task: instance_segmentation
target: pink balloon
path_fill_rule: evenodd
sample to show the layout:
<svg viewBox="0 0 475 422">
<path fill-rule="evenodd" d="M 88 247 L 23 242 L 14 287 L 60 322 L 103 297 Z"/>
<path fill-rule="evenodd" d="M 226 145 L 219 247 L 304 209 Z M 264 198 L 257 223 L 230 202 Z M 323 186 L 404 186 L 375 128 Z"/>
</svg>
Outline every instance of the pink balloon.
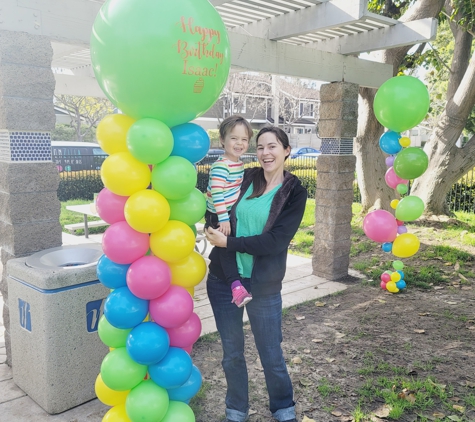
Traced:
<svg viewBox="0 0 475 422">
<path fill-rule="evenodd" d="M 380 279 L 381 277 L 381 281 L 385 283 L 391 280 L 391 278 L 390 274 L 386 273 L 382 273 Z"/>
<path fill-rule="evenodd" d="M 196 313 L 192 313 L 191 317 L 182 325 L 178 327 L 174 328 L 167 328 L 166 331 L 168 332 L 170 339 L 170 346 L 175 347 L 186 348 L 194 344 L 198 339 L 200 335 L 202 326 L 200 319 Z"/>
<path fill-rule="evenodd" d="M 171 285 L 167 291 L 162 295 L 150 301 L 149 306 L 149 312 L 153 320 L 158 324 L 165 328 L 179 327 L 180 326 L 187 322 L 193 312 L 193 299 L 186 289 L 180 286 Z"/>
<path fill-rule="evenodd" d="M 102 243 L 103 250 L 106 256 L 115 263 L 122 264 L 130 264 L 145 255 L 149 248 L 149 235 L 146 233 L 140 233 L 131 228 L 126 221 L 121 221 L 113 224 L 106 230 L 103 236 Z"/>
<path fill-rule="evenodd" d="M 380 287 L 384 290 L 386 290 L 386 282 L 382 281 L 381 280 Z"/>
<path fill-rule="evenodd" d="M 170 286 L 171 280 L 171 270 L 166 262 L 154 256 L 143 256 L 132 263 L 127 272 L 126 279 L 127 285 L 132 293 L 139 298 L 149 300 L 157 298 L 165 293 Z"/>
<path fill-rule="evenodd" d="M 192 352 L 193 345 L 191 345 L 189 346 L 181 348 L 186 351 L 190 356 Z"/>
<path fill-rule="evenodd" d="M 403 179 L 396 175 L 396 174 L 393 167 L 390 167 L 387 171 L 385 175 L 385 180 L 388 186 L 393 189 L 397 189 L 396 188 L 398 184 L 402 184 L 407 185 L 408 181 L 408 180 Z"/>
<path fill-rule="evenodd" d="M 367 237 L 374 241 L 382 243 L 387 242 L 393 242 L 397 235 L 397 223 L 395 217 L 390 212 L 383 210 L 375 210 L 366 215 L 363 221 L 363 229 Z"/>
<path fill-rule="evenodd" d="M 116 195 L 106 188 L 104 188 L 98 195 L 96 201 L 96 209 L 99 216 L 105 221 L 110 224 L 112 224 L 121 221 L 125 221 L 124 210 L 125 203 L 129 197 Z"/>
</svg>

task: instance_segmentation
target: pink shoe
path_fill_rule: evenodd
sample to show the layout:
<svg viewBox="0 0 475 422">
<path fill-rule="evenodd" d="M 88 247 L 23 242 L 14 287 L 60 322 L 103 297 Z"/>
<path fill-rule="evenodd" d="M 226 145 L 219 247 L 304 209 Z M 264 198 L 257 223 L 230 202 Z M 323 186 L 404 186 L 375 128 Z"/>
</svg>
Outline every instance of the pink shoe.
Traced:
<svg viewBox="0 0 475 422">
<path fill-rule="evenodd" d="M 232 303 L 236 304 L 237 307 L 242 307 L 252 300 L 252 295 L 249 293 L 247 291 L 243 286 L 238 286 L 233 289 L 232 290 L 232 294 L 233 298 Z"/>
</svg>

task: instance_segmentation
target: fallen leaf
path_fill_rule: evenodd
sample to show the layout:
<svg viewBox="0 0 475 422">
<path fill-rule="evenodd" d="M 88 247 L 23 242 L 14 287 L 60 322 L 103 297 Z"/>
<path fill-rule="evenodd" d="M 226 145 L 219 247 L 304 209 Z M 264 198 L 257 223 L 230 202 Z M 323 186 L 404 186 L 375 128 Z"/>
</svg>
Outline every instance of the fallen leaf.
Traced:
<svg viewBox="0 0 475 422">
<path fill-rule="evenodd" d="M 459 262 L 456 262 L 454 266 L 454 270 L 457 271 L 459 271 L 460 267 L 460 266 Z"/>
<path fill-rule="evenodd" d="M 442 390 L 443 390 L 447 387 L 446 386 L 445 384 L 440 384 L 436 383 L 429 379 L 428 382 L 432 385 Z M 455 397 L 452 399 L 456 399 Z"/>
<path fill-rule="evenodd" d="M 257 413 L 257 411 L 255 410 L 250 409 L 248 412 L 249 417 L 250 416 L 253 415 Z"/>
<path fill-rule="evenodd" d="M 425 330 L 421 329 L 414 329 L 413 331 L 416 333 L 421 334 L 425 333 Z"/>
<path fill-rule="evenodd" d="M 459 422 L 463 420 L 461 419 L 456 415 L 451 415 L 447 417 L 449 418 L 447 419 L 449 419 L 455 422 Z"/>
<path fill-rule="evenodd" d="M 380 418 L 387 418 L 389 415 L 392 409 L 390 406 L 385 404 L 386 405 L 384 405 L 377 409 L 373 412 L 374 415 Z"/>
<path fill-rule="evenodd" d="M 311 350 L 309 349 L 304 349 L 303 352 L 309 354 L 307 353 L 311 353 Z"/>
<path fill-rule="evenodd" d="M 460 413 L 464 413 L 465 411 L 465 407 L 458 405 L 453 405 L 452 407 L 456 410 L 460 412 Z"/>
<path fill-rule="evenodd" d="M 325 360 L 329 363 L 331 363 L 335 361 L 335 359 L 333 358 L 325 358 Z"/>
<path fill-rule="evenodd" d="M 302 418 L 302 422 L 317 422 L 313 419 L 311 419 L 304 415 L 303 420 Z"/>
<path fill-rule="evenodd" d="M 475 330 L 475 326 L 471 326 L 467 328 L 470 330 Z"/>
<path fill-rule="evenodd" d="M 458 302 L 448 301 L 446 301 L 447 304 L 456 305 L 458 304 Z"/>
<path fill-rule="evenodd" d="M 297 357 L 292 358 L 291 361 L 292 363 L 296 364 L 300 364 L 302 363 L 302 359 L 301 358 L 297 356 Z"/>
<path fill-rule="evenodd" d="M 333 308 L 336 308 L 340 306 L 340 304 L 335 304 L 334 303 Z"/>
<path fill-rule="evenodd" d="M 426 312 L 424 313 L 420 313 L 417 315 L 422 316 L 430 316 L 430 313 Z"/>
<path fill-rule="evenodd" d="M 444 289 L 444 286 L 435 286 L 434 288 L 435 290 L 439 290 Z"/>
<path fill-rule="evenodd" d="M 441 419 L 445 418 L 445 414 L 437 412 L 436 412 L 431 415 L 437 419 Z"/>
<path fill-rule="evenodd" d="M 448 262 L 444 263 L 444 266 L 452 266 L 452 263 L 451 262 Z"/>
<path fill-rule="evenodd" d="M 471 388 L 475 388 L 475 382 L 467 381 L 466 382 L 466 386 L 470 387 Z"/>
<path fill-rule="evenodd" d="M 336 338 L 342 338 L 346 336 L 346 334 L 338 332 L 336 332 L 335 335 Z"/>
<path fill-rule="evenodd" d="M 413 404 L 416 402 L 416 399 L 414 394 L 413 393 L 409 393 L 411 394 L 406 395 L 405 399 L 409 402 Z"/>
<path fill-rule="evenodd" d="M 322 339 L 314 338 L 316 339 L 312 339 L 312 342 L 316 343 L 320 343 L 324 341 Z"/>
<path fill-rule="evenodd" d="M 335 410 L 331 412 L 332 415 L 338 417 L 342 416 L 344 414 L 341 411 Z"/>
<path fill-rule="evenodd" d="M 469 281 L 467 279 L 463 274 L 459 273 L 458 274 L 458 275 L 462 280 L 467 281 Z"/>
<path fill-rule="evenodd" d="M 319 307 L 323 307 L 327 304 L 325 302 L 321 302 L 317 301 L 316 303 L 315 301 L 315 306 Z"/>
<path fill-rule="evenodd" d="M 301 321 L 299 320 L 304 320 L 305 318 L 305 316 L 296 316 L 296 320 Z"/>
<path fill-rule="evenodd" d="M 299 382 L 302 386 L 307 387 L 313 385 L 313 382 L 310 380 L 306 378 L 302 378 L 298 380 L 300 381 Z"/>
<path fill-rule="evenodd" d="M 472 290 L 472 287 L 470 286 L 463 286 L 462 285 L 461 290 Z"/>
<path fill-rule="evenodd" d="M 324 323 L 323 324 L 323 325 L 328 326 L 334 326 L 335 324 L 334 323 L 326 322 Z"/>
<path fill-rule="evenodd" d="M 386 301 L 381 299 L 378 299 L 378 302 L 382 303 L 386 303 Z"/>
</svg>

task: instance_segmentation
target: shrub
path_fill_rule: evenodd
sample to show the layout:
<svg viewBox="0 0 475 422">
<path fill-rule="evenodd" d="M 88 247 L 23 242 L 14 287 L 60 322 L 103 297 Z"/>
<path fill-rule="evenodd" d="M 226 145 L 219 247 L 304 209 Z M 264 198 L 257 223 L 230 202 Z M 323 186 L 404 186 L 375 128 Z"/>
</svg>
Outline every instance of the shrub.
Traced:
<svg viewBox="0 0 475 422">
<path fill-rule="evenodd" d="M 94 193 L 100 192 L 104 186 L 100 177 L 99 171 L 88 172 L 80 171 L 79 172 L 65 173 L 60 173 L 60 181 L 58 189 L 58 199 L 61 201 L 67 201 L 73 199 L 78 199 L 93 200 Z"/>
</svg>

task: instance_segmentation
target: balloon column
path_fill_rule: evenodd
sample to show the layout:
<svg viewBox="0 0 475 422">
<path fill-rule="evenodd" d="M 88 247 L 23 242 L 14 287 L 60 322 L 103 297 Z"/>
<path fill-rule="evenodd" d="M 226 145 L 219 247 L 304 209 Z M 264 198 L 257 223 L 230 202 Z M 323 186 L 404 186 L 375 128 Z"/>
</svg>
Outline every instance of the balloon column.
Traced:
<svg viewBox="0 0 475 422">
<path fill-rule="evenodd" d="M 206 271 L 205 259 L 195 251 L 195 224 L 203 217 L 206 207 L 203 195 L 195 188 L 197 176 L 194 164 L 205 156 L 209 148 L 209 137 L 205 131 L 189 121 L 204 113 L 216 101 L 227 79 L 230 61 L 228 36 L 220 16 L 207 0 L 163 0 L 158 2 L 146 0 L 108 0 L 102 7 L 94 23 L 91 40 L 91 56 L 96 79 L 106 95 L 116 107 L 125 113 L 105 116 L 97 128 L 97 140 L 108 155 L 101 168 L 101 177 L 105 187 L 98 195 L 96 207 L 101 218 L 110 224 L 103 237 L 104 254 L 98 262 L 97 271 L 99 280 L 110 290 L 99 325 L 99 337 L 111 350 L 104 359 L 95 385 L 97 396 L 103 403 L 112 407 L 102 421 L 193 422 L 195 417 L 187 402 L 198 392 L 202 382 L 200 371 L 192 362 L 190 352 L 201 331 L 201 321 L 193 310 L 194 287 L 204 278 Z"/>
<path fill-rule="evenodd" d="M 363 221 L 363 229 L 367 237 L 382 244 L 382 250 L 399 258 L 407 258 L 416 254 L 420 246 L 420 241 L 415 235 L 407 232 L 405 222 L 412 221 L 420 217 L 424 211 L 424 203 L 418 196 L 408 195 L 408 182 L 420 176 L 426 171 L 428 164 L 428 157 L 422 149 L 410 146 L 411 140 L 407 137 L 402 137 L 400 133 L 412 128 L 420 123 L 427 114 L 429 107 L 429 95 L 426 87 L 419 79 L 409 76 L 398 76 L 390 79 L 381 86 L 376 94 L 373 105 L 375 116 L 381 124 L 389 129 L 380 137 L 379 144 L 382 151 L 387 154 L 386 160 L 387 170 L 385 176 L 385 180 L 388 186 L 396 191 L 403 199 L 393 199 L 390 205 L 395 211 L 395 217 L 391 212 L 383 210 L 376 210 L 367 214 Z M 396 293 L 405 288 L 406 284 L 403 271 L 404 265 L 402 261 L 396 259 L 392 264 L 393 271 L 385 271 L 381 276 L 381 288 Z"/>
</svg>

